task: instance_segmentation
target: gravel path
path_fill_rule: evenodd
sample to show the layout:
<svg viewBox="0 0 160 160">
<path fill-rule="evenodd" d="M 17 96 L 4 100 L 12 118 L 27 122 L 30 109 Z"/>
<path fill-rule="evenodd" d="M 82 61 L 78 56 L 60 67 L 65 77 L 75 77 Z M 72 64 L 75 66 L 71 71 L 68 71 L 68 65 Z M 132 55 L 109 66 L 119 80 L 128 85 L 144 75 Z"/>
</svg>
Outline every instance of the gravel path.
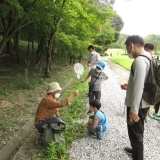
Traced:
<svg viewBox="0 0 160 160">
<path fill-rule="evenodd" d="M 128 138 L 126 123 L 124 112 L 124 107 L 125 91 L 120 89 L 120 83 L 126 83 L 128 78 L 129 72 L 115 64 L 109 61 L 108 62 L 108 66 L 105 71 L 109 77 L 109 81 L 103 82 L 102 89 L 102 100 L 101 98 L 102 105 L 102 109 L 108 117 L 109 121 L 109 129 L 105 136 L 105 138 L 102 142 L 85 134 L 83 139 L 77 141 L 72 143 L 72 146 L 70 150 L 70 160 L 129 160 L 133 159 L 124 152 L 123 147 L 130 145 Z M 148 117 L 148 121 L 145 125 L 144 144 L 144 153 L 145 157 L 144 160 L 160 159 L 160 136 L 157 135 L 160 133 L 160 122 L 153 120 Z"/>
</svg>

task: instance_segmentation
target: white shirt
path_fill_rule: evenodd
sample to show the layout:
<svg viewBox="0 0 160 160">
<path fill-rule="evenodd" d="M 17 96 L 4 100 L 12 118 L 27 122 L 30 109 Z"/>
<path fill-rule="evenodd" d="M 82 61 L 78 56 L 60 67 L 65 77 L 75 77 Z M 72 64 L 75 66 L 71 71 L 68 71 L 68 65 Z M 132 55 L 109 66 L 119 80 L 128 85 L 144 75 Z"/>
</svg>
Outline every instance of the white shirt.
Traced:
<svg viewBox="0 0 160 160">
<path fill-rule="evenodd" d="M 96 61 L 99 61 L 100 59 L 100 54 L 98 52 L 94 51 L 92 52 L 94 53 L 91 53 L 88 59 L 89 62 L 92 63 Z M 96 68 L 96 64 L 89 67 L 93 68 Z"/>
</svg>

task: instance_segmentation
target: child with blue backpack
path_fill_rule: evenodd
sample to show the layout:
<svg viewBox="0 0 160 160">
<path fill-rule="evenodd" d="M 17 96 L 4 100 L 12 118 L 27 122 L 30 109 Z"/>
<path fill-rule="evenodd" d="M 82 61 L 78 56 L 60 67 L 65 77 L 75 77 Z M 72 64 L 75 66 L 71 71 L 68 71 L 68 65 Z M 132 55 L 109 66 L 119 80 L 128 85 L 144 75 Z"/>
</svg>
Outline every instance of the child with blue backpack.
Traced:
<svg viewBox="0 0 160 160">
<path fill-rule="evenodd" d="M 94 115 L 92 116 L 90 116 L 89 120 L 86 125 L 86 128 L 89 130 L 90 134 L 91 137 L 95 137 L 100 140 L 103 140 L 104 139 L 104 135 L 105 133 L 108 129 L 108 120 L 104 113 L 100 110 L 101 106 L 101 104 L 98 100 L 94 99 L 89 102 L 90 106 L 90 110 L 94 112 Z"/>
</svg>

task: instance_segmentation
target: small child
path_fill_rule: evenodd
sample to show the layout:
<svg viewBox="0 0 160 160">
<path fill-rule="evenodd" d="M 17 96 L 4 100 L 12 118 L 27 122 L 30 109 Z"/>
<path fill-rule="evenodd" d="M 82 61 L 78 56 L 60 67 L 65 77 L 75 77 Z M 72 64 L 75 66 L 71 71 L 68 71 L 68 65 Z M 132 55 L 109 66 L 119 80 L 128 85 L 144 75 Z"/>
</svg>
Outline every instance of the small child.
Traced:
<svg viewBox="0 0 160 160">
<path fill-rule="evenodd" d="M 102 82 L 108 79 L 108 77 L 103 71 L 105 67 L 105 63 L 102 61 L 101 61 L 97 63 L 96 68 L 91 69 L 87 76 L 86 76 L 84 80 L 81 81 L 82 83 L 86 81 L 87 79 L 91 77 L 91 80 L 89 90 L 89 101 L 94 100 L 92 99 L 97 99 L 99 102 L 101 98 L 101 82 Z M 88 114 L 92 113 L 91 112 L 90 109 L 87 113 Z"/>
<path fill-rule="evenodd" d="M 90 132 L 92 137 L 96 137 L 100 140 L 103 140 L 104 139 L 104 135 L 105 133 L 108 129 L 108 120 L 105 115 L 100 109 L 101 107 L 101 103 L 99 101 L 95 100 L 92 100 L 89 102 L 90 106 L 90 110 L 94 112 L 94 115 L 89 117 L 89 121 L 87 122 L 86 127 L 89 131 Z"/>
</svg>

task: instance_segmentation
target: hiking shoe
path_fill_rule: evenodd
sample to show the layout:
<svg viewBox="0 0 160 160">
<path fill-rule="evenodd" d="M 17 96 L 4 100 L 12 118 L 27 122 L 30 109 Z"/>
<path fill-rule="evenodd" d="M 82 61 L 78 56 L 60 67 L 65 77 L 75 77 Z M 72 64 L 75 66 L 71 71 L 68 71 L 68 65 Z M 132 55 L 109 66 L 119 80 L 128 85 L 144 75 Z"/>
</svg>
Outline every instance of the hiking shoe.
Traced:
<svg viewBox="0 0 160 160">
<path fill-rule="evenodd" d="M 157 115 L 157 113 L 155 113 L 151 116 L 152 120 L 153 118 L 154 120 Z"/>
<path fill-rule="evenodd" d="M 87 114 L 92 114 L 93 112 L 89 110 L 88 109 Z"/>
<path fill-rule="evenodd" d="M 90 133 L 90 136 L 93 138 L 97 138 L 97 133 Z"/>
<path fill-rule="evenodd" d="M 155 116 L 154 119 L 160 121 L 160 116 Z"/>
<path fill-rule="evenodd" d="M 132 156 L 132 148 L 128 147 L 125 147 L 124 149 L 126 153 Z"/>
</svg>

